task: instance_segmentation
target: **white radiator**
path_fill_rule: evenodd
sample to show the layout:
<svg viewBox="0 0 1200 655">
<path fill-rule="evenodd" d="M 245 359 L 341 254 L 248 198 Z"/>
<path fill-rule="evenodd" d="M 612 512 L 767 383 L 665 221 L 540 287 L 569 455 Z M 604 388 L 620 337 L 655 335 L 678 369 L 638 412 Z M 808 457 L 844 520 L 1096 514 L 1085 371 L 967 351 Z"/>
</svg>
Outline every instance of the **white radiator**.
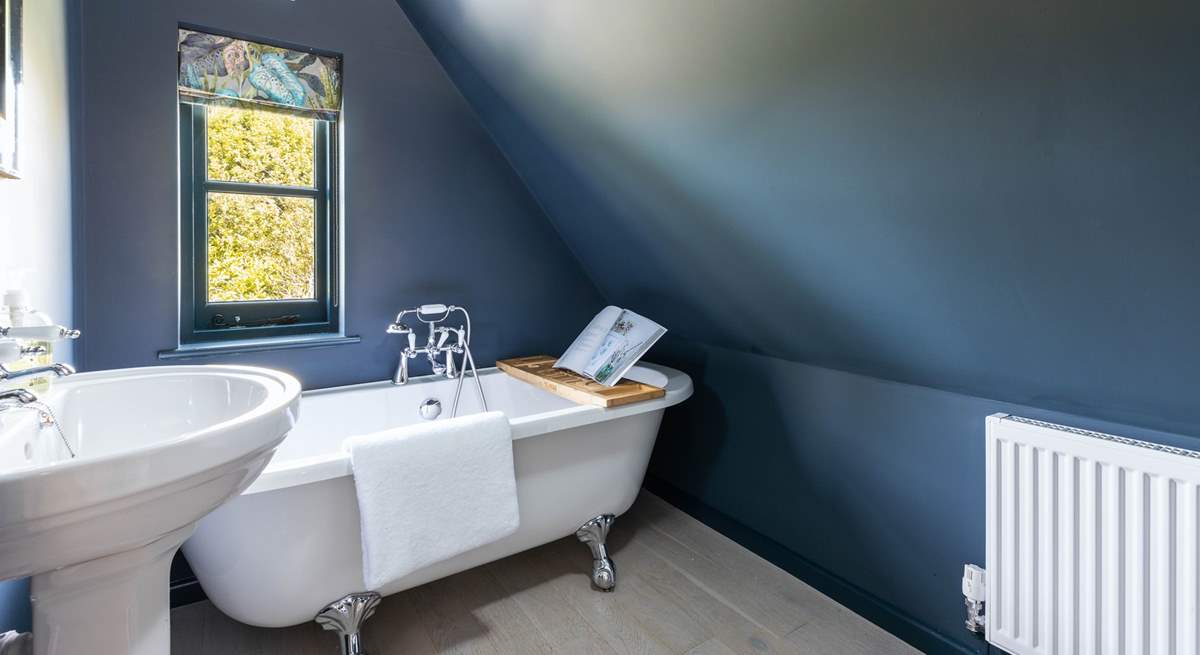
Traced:
<svg viewBox="0 0 1200 655">
<path fill-rule="evenodd" d="M 988 641 L 1016 655 L 1048 654 L 1200 655 L 1200 453 L 1005 415 L 987 418 L 986 567 L 988 580 L 986 637 Z"/>
</svg>

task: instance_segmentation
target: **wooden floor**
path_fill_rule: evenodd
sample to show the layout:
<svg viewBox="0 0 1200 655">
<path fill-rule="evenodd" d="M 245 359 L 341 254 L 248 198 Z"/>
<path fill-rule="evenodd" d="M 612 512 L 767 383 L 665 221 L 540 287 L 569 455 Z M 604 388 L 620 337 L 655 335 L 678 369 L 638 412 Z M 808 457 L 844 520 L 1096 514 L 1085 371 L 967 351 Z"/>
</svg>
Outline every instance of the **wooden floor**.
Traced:
<svg viewBox="0 0 1200 655">
<path fill-rule="evenodd" d="M 610 553 L 617 565 L 618 587 L 614 593 L 594 592 L 589 585 L 591 557 L 586 548 L 571 537 L 386 598 L 366 625 L 364 635 L 369 655 L 487 654 L 648 655 L 729 655 L 734 654 L 837 655 L 915 653 L 911 647 L 649 493 L 644 492 L 632 509 L 615 523 L 609 538 Z M 172 655 L 338 655 L 337 637 L 312 624 L 285 629 L 260 629 L 238 624 L 205 601 L 172 611 Z"/>
</svg>

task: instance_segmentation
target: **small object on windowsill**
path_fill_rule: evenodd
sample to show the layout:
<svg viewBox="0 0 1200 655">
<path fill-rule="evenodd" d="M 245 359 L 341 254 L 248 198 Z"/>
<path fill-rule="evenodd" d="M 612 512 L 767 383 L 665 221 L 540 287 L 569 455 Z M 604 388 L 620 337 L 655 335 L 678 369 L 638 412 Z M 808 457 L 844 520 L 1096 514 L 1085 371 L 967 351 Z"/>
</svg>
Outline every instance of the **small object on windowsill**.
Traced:
<svg viewBox="0 0 1200 655">
<path fill-rule="evenodd" d="M 596 382 L 569 371 L 554 368 L 556 357 L 544 355 L 499 360 L 495 363 L 499 369 L 512 377 L 573 401 L 577 403 L 609 408 L 665 396 L 665 389 L 627 380 L 608 386 Z"/>
<path fill-rule="evenodd" d="M 215 329 L 240 328 L 271 326 L 278 326 L 294 324 L 300 321 L 300 314 L 287 314 L 279 316 L 253 320 L 243 321 L 239 315 L 234 315 L 232 324 L 221 314 L 215 314 L 211 320 L 211 326 Z"/>
</svg>

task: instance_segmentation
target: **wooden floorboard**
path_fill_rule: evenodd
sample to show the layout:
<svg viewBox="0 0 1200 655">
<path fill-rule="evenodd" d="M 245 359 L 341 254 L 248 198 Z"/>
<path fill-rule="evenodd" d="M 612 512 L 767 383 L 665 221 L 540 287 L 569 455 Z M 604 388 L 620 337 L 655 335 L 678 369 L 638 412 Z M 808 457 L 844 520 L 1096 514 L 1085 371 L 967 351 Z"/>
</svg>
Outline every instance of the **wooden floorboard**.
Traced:
<svg viewBox="0 0 1200 655">
<path fill-rule="evenodd" d="M 810 655 L 904 654 L 917 652 L 898 639 L 651 494 L 644 492 L 632 510 L 614 524 L 608 546 L 618 570 L 618 590 L 608 594 L 590 589 L 590 555 L 584 546 L 568 538 L 386 598 L 363 631 L 370 655 Z M 172 611 L 172 655 L 337 655 L 338 637 L 311 624 L 282 629 L 256 629 L 231 620 L 206 601 Z"/>
<path fill-rule="evenodd" d="M 777 634 L 734 605 L 710 593 L 681 571 L 655 553 L 637 537 L 621 550 L 621 561 L 625 566 L 637 569 L 642 577 L 675 605 L 684 609 L 697 623 L 704 625 L 713 638 L 697 646 L 700 652 L 712 651 L 723 652 L 715 644 L 736 655 L 758 655 L 764 652 L 782 655 L 801 655 L 800 649 L 786 639 L 786 634 Z"/>
<path fill-rule="evenodd" d="M 745 609 L 768 608 L 763 620 L 800 617 L 801 623 L 785 634 L 807 654 L 842 653 L 846 655 L 908 653 L 916 651 L 889 633 L 825 596 L 810 586 L 650 493 L 644 492 L 627 517 L 639 525 L 638 538 L 658 543 L 675 555 L 671 561 L 684 568 L 696 569 L 698 561 L 716 560 L 733 578 L 710 576 L 717 584 L 713 595 L 739 595 L 752 588 L 751 598 L 740 603 Z M 694 557 L 683 556 L 673 543 L 692 552 Z M 784 621 L 777 626 L 787 626 Z"/>
<path fill-rule="evenodd" d="M 560 561 L 557 566 L 546 558 L 539 548 L 490 564 L 486 567 L 531 620 L 557 653 L 585 655 L 617 655 L 617 651 L 608 645 L 607 641 L 568 600 L 571 588 L 589 584 L 587 577 L 578 575 L 577 567 Z"/>
</svg>

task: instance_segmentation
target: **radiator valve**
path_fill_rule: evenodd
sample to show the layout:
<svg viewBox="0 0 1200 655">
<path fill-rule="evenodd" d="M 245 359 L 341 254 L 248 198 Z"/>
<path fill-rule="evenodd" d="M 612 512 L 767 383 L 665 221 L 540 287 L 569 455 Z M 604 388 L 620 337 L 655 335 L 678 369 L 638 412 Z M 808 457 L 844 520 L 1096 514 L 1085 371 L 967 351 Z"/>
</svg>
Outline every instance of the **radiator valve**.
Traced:
<svg viewBox="0 0 1200 655">
<path fill-rule="evenodd" d="M 968 563 L 964 568 L 964 573 L 962 581 L 962 592 L 965 598 L 965 604 L 967 612 L 966 629 L 976 633 L 984 633 L 986 623 L 985 607 L 986 591 L 986 578 L 984 568 Z"/>
</svg>

